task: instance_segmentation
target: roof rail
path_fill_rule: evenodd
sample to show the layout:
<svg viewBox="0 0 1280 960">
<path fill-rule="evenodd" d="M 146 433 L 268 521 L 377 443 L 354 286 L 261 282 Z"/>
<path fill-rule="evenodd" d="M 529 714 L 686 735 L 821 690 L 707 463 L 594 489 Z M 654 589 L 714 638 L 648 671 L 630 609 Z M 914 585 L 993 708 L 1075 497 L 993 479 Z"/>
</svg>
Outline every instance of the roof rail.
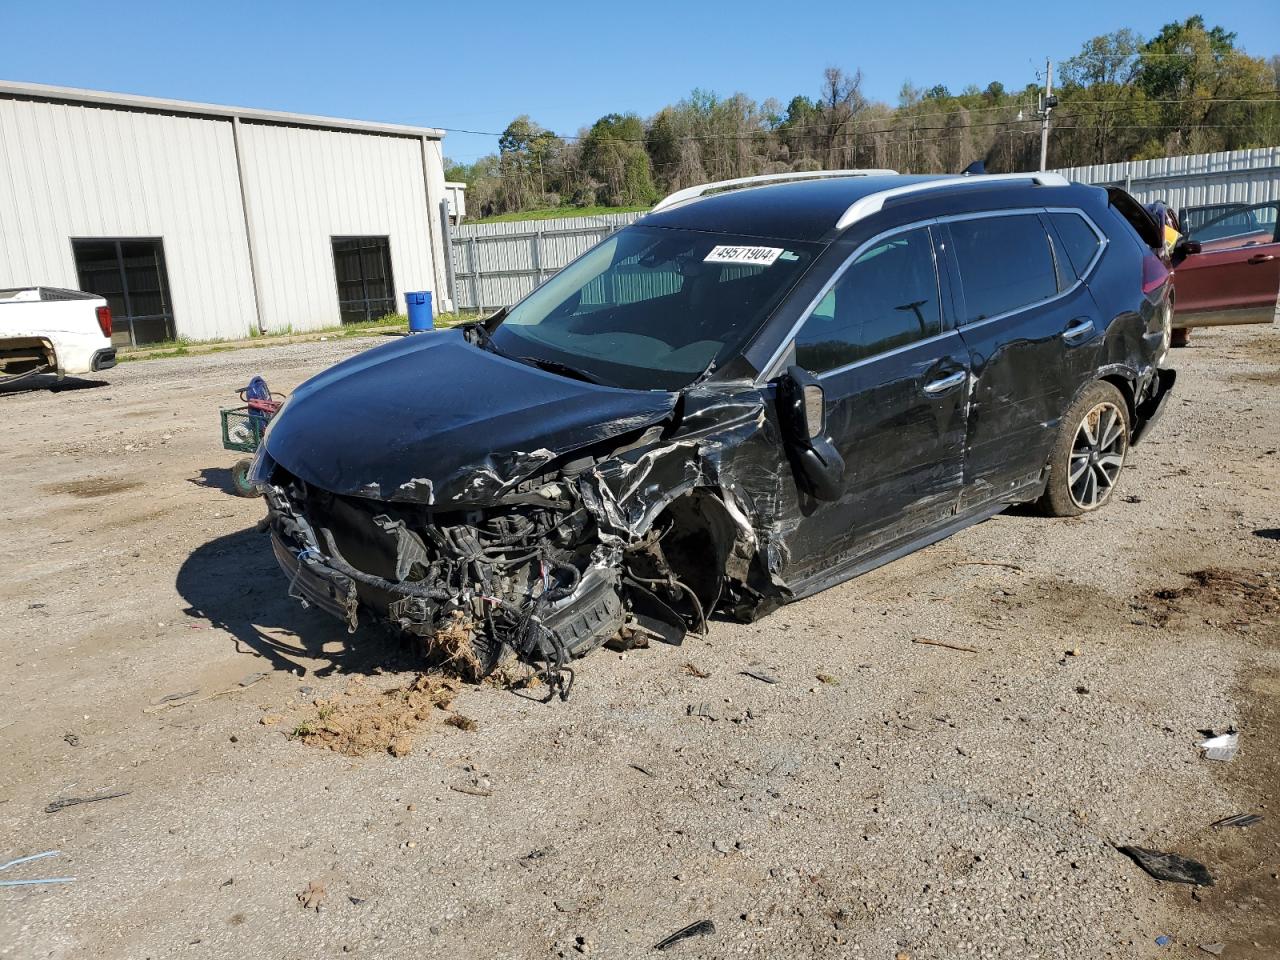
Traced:
<svg viewBox="0 0 1280 960">
<path fill-rule="evenodd" d="M 769 174 L 718 181 L 690 187 L 674 192 L 656 204 L 651 212 L 657 212 L 698 198 L 711 191 L 772 183 L 801 180 L 884 175 L 896 175 L 898 171 L 887 169 L 848 169 L 840 170 L 798 171 L 776 174 Z"/>
<path fill-rule="evenodd" d="M 881 211 L 886 201 L 899 197 L 946 187 L 969 186 L 979 186 L 994 182 L 1022 181 L 1042 186 L 1070 186 L 1070 181 L 1060 174 L 1051 172 L 1034 172 L 1030 173 L 1015 173 L 949 176 L 937 179 L 913 183 L 880 191 L 861 198 L 850 205 L 836 223 L 836 230 L 843 230 L 858 221 Z"/>
</svg>

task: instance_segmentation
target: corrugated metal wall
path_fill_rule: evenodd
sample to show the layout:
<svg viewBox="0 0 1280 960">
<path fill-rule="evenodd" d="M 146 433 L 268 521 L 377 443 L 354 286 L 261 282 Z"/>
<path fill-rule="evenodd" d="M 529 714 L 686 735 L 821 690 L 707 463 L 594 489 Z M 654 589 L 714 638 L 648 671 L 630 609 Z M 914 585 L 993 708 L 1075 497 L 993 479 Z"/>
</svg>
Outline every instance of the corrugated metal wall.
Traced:
<svg viewBox="0 0 1280 960">
<path fill-rule="evenodd" d="M 1070 179 L 1093 184 L 1124 186 L 1142 203 L 1163 200 L 1175 210 L 1190 206 L 1229 202 L 1258 203 L 1280 198 L 1280 147 L 1255 149 L 1062 169 L 1058 171 Z"/>
<path fill-rule="evenodd" d="M 496 309 L 517 302 L 547 277 L 615 230 L 640 218 L 641 212 L 591 217 L 463 225 L 453 228 L 451 244 L 455 276 L 455 295 L 460 309 Z M 1058 171 L 1073 180 L 1088 183 L 1125 186 L 1143 203 L 1164 199 L 1174 209 L 1210 203 L 1233 202 L 1257 203 L 1280 198 L 1280 147 L 1257 149 L 1064 169 Z"/>
<path fill-rule="evenodd" d="M 263 316 L 270 330 L 309 330 L 340 323 L 331 238 L 335 236 L 389 236 L 397 309 L 404 311 L 403 291 L 437 289 L 421 140 L 410 138 L 245 122 L 241 122 L 241 143 Z"/>
<path fill-rule="evenodd" d="M 0 287 L 43 285 L 76 288 L 79 283 L 70 238 L 162 237 L 178 334 L 196 339 L 246 335 L 256 320 L 231 127 L 228 121 L 0 97 Z"/>
<path fill-rule="evenodd" d="M 643 213 L 630 213 L 536 221 L 523 221 L 460 225 L 452 229 L 452 248 L 455 282 L 454 297 L 459 310 L 494 309 L 515 303 L 547 278 L 614 231 L 638 219 Z"/>
</svg>

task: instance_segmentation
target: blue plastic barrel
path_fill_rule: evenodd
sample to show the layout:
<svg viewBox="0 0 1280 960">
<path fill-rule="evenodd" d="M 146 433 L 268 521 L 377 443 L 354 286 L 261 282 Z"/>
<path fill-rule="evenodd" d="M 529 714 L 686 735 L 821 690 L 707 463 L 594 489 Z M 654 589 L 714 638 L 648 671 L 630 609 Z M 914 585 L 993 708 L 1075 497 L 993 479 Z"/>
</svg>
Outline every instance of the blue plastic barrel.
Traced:
<svg viewBox="0 0 1280 960">
<path fill-rule="evenodd" d="M 432 291 L 405 292 L 405 299 L 407 307 L 409 320 L 409 331 L 412 333 L 428 331 L 434 328 L 432 309 Z"/>
</svg>

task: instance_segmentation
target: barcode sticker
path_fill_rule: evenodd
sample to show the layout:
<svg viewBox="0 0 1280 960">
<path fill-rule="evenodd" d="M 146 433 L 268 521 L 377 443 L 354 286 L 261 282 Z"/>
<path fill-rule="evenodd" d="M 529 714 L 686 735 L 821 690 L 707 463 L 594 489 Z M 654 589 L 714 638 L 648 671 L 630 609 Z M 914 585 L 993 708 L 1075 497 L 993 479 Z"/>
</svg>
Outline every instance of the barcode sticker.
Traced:
<svg viewBox="0 0 1280 960">
<path fill-rule="evenodd" d="M 751 246 L 720 245 L 714 247 L 704 259 L 704 262 L 715 263 L 727 263 L 752 264 L 766 266 L 773 264 L 783 252 L 782 248 Z"/>
</svg>

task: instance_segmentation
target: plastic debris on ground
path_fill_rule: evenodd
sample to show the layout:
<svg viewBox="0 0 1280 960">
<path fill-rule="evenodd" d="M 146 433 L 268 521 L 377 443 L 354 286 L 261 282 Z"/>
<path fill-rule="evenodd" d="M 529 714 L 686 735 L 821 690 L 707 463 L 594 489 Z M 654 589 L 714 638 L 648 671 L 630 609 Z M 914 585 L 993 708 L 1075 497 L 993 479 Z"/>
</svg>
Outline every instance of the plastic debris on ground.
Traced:
<svg viewBox="0 0 1280 960">
<path fill-rule="evenodd" d="M 1203 755 L 1205 759 L 1226 762 L 1234 758 L 1239 748 L 1239 735 L 1235 731 L 1211 737 L 1201 742 L 1200 747 L 1204 751 Z"/>
<path fill-rule="evenodd" d="M 1214 886 L 1214 880 L 1205 866 L 1197 861 L 1172 853 L 1162 852 L 1135 846 L 1117 846 L 1117 850 L 1129 857 L 1150 875 L 1160 880 L 1205 886 Z"/>
<path fill-rule="evenodd" d="M 1211 824 L 1212 828 L 1232 827 L 1241 828 L 1245 828 L 1261 821 L 1263 817 L 1257 814 L 1246 814 L 1242 813 L 1224 818 Z"/>
<path fill-rule="evenodd" d="M 0 880 L 0 887 L 12 887 L 34 885 L 67 883 L 75 881 L 76 877 L 54 877 L 50 878 L 19 879 L 15 880 Z M 39 853 L 21 857 L 0 865 L 0 871 L 4 871 L 16 866 L 59 855 L 60 850 L 50 850 Z"/>
<path fill-rule="evenodd" d="M 703 919 L 678 930 L 654 945 L 654 950 L 664 950 L 686 939 L 698 936 L 713 935 L 716 931 L 713 921 L 709 919 Z"/>
<path fill-rule="evenodd" d="M 1215 943 L 1203 944 L 1198 945 L 1200 950 L 1216 956 L 1222 954 L 1225 949 L 1225 944 L 1216 941 Z"/>
</svg>

